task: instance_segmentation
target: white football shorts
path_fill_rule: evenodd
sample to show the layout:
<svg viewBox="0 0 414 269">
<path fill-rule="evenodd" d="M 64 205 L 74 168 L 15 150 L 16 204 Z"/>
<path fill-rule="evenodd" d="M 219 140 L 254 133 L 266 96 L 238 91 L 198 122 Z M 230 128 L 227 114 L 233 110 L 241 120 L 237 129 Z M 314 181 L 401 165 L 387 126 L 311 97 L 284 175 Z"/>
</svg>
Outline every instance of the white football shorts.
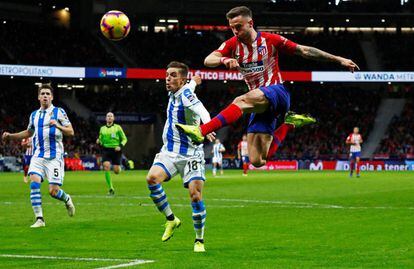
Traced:
<svg viewBox="0 0 414 269">
<path fill-rule="evenodd" d="M 153 164 L 162 167 L 169 177 L 167 181 L 172 178 L 179 173 L 183 181 L 184 188 L 188 188 L 189 183 L 194 180 L 201 180 L 205 181 L 205 168 L 204 151 L 199 151 L 191 156 L 186 156 L 179 154 L 171 152 L 166 151 L 162 151 L 156 155 Z"/>
<path fill-rule="evenodd" d="M 42 158 L 35 156 L 33 156 L 29 168 L 28 173 L 29 175 L 33 174 L 37 175 L 41 177 L 42 181 L 47 177 L 49 184 L 53 184 L 61 186 L 63 184 L 64 176 L 64 160 L 59 158 L 52 159 L 48 159 Z"/>
</svg>

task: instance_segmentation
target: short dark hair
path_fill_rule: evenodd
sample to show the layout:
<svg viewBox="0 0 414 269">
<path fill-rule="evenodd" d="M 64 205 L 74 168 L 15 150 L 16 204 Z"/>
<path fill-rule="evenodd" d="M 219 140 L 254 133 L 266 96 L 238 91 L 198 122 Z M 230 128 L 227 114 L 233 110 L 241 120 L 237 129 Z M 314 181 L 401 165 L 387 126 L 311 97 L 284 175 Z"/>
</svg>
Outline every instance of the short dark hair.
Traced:
<svg viewBox="0 0 414 269">
<path fill-rule="evenodd" d="M 167 68 L 177 68 L 179 69 L 179 73 L 184 77 L 187 77 L 189 71 L 189 67 L 185 64 L 181 62 L 175 61 L 171 61 L 167 66 Z"/>
<path fill-rule="evenodd" d="M 39 85 L 38 88 L 38 95 L 39 95 L 42 89 L 48 89 L 50 90 L 52 95 L 54 95 L 54 90 L 52 86 L 51 87 L 51 83 L 43 83 Z"/>
<path fill-rule="evenodd" d="M 230 11 L 227 12 L 226 17 L 228 19 L 232 19 L 240 15 L 245 17 L 249 17 L 252 18 L 252 12 L 248 7 L 244 6 L 233 7 Z"/>
</svg>

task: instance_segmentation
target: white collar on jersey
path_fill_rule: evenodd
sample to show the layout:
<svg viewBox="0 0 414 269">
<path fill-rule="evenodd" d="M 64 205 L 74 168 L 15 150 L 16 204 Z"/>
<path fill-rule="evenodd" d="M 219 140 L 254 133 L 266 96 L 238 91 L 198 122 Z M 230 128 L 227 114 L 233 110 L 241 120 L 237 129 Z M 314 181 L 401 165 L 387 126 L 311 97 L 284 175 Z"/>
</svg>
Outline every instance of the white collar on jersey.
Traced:
<svg viewBox="0 0 414 269">
<path fill-rule="evenodd" d="M 187 82 L 184 86 L 174 93 L 170 92 L 170 96 L 172 93 L 176 99 L 187 87 L 188 89 L 188 84 Z"/>
<path fill-rule="evenodd" d="M 43 110 L 41 106 L 39 109 L 40 112 L 44 111 L 48 113 L 50 113 L 52 110 L 53 112 L 54 106 L 55 105 L 51 104 L 50 107 L 45 110 Z"/>
</svg>

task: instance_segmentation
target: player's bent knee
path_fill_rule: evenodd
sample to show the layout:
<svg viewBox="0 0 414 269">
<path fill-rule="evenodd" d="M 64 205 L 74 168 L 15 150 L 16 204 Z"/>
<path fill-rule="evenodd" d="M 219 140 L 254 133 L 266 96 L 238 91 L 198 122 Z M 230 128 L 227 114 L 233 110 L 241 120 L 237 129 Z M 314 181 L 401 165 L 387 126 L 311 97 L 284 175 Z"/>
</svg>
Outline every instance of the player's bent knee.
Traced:
<svg viewBox="0 0 414 269">
<path fill-rule="evenodd" d="M 148 184 L 150 185 L 154 185 L 159 183 L 161 182 L 160 177 L 161 179 L 161 176 L 156 174 L 148 174 L 146 179 Z"/>
<path fill-rule="evenodd" d="M 52 188 L 50 188 L 49 191 L 50 196 L 55 197 L 57 195 L 58 191 L 58 189 Z"/>
<path fill-rule="evenodd" d="M 201 193 L 197 191 L 193 191 L 195 192 L 190 192 L 190 197 L 192 202 L 197 202 L 201 201 Z"/>
</svg>

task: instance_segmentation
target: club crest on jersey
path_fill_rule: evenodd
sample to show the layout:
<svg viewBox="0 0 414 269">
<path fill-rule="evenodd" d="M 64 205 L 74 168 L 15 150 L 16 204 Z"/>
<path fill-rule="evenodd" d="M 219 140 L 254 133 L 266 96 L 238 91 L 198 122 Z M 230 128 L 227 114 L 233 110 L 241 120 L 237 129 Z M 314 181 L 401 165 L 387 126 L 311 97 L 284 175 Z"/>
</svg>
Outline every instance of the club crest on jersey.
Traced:
<svg viewBox="0 0 414 269">
<path fill-rule="evenodd" d="M 267 54 L 267 47 L 265 46 L 262 46 L 258 47 L 258 52 L 260 55 L 264 55 Z"/>
</svg>

